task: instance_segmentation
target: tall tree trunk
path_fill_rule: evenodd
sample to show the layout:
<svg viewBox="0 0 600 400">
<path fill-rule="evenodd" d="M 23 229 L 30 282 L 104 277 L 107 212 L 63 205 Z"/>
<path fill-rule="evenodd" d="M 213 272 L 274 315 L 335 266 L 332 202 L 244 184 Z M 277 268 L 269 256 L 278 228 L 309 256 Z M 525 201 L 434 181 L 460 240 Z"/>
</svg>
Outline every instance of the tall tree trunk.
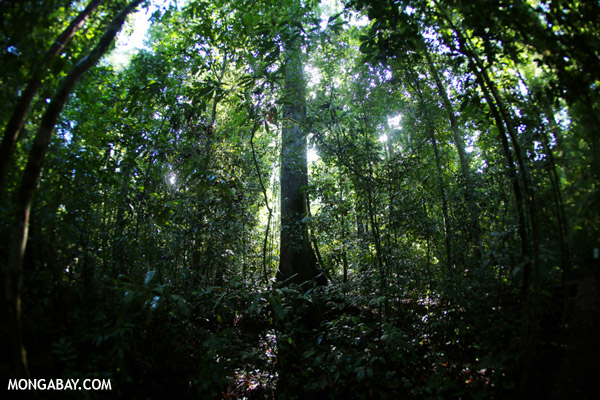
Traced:
<svg viewBox="0 0 600 400">
<path fill-rule="evenodd" d="M 414 85 L 420 104 L 420 110 L 428 132 L 427 131 L 434 152 L 434 156 L 436 164 L 436 169 L 442 205 L 442 212 L 444 228 L 446 255 L 446 266 L 449 273 L 452 273 L 454 269 L 454 262 L 452 254 L 451 236 L 452 236 L 449 217 L 447 194 L 446 193 L 443 174 L 438 144 L 435 134 L 435 127 L 425 108 L 425 102 L 421 88 L 418 79 L 414 79 Z"/>
<path fill-rule="evenodd" d="M 253 160 L 259 181 L 260 188 L 263 195 L 264 202 L 268 212 L 268 217 L 265 234 L 263 242 L 262 263 L 263 273 L 266 286 L 269 283 L 267 269 L 267 248 L 273 211 L 270 205 L 266 188 L 263 182 L 261 170 L 257 158 L 254 143 L 254 137 L 260 122 L 255 115 L 256 120 L 251 132 L 250 142 Z"/>
<path fill-rule="evenodd" d="M 15 211 L 12 240 L 5 282 L 6 286 L 6 300 L 9 318 L 8 326 L 11 333 L 11 350 L 16 374 L 22 376 L 28 375 L 27 359 L 22 337 L 21 324 L 21 308 L 20 289 L 22 278 L 22 268 L 28 233 L 28 226 L 32 200 L 42 169 L 44 159 L 48 149 L 55 124 L 77 82 L 86 71 L 96 64 L 109 49 L 126 18 L 143 0 L 134 0 L 125 7 L 111 22 L 93 50 L 74 65 L 68 75 L 64 78 L 46 110 L 35 138 L 23 176 L 21 183 L 16 194 Z"/>
<path fill-rule="evenodd" d="M 209 169 L 212 143 L 212 135 L 214 134 L 214 130 L 217 117 L 217 106 L 222 97 L 221 87 L 228 64 L 228 57 L 225 53 L 219 74 L 216 78 L 217 86 L 214 90 L 214 95 L 211 107 L 210 119 L 208 125 L 205 129 L 205 140 L 204 153 L 203 168 L 205 172 Z"/>
<path fill-rule="evenodd" d="M 440 188 L 440 195 L 442 203 L 442 211 L 444 227 L 447 264 L 448 273 L 454 272 L 454 262 L 452 253 L 451 238 L 452 234 L 450 225 L 448 207 L 448 202 L 445 187 L 438 145 L 436 140 L 434 128 L 430 126 L 430 138 L 434 152 L 436 167 L 438 178 L 438 184 Z"/>
<path fill-rule="evenodd" d="M 459 128 L 456 115 L 446 89 L 444 86 L 430 54 L 425 46 L 423 46 L 424 52 L 427 62 L 429 71 L 433 78 L 440 97 L 446 111 L 450 125 L 459 159 L 462 177 L 465 184 L 464 197 L 469 209 L 470 223 L 471 225 L 470 230 L 472 234 L 472 240 L 475 247 L 475 255 L 476 259 L 480 259 L 482 250 L 481 235 L 481 228 L 479 220 L 479 207 L 474 195 L 474 183 L 471 174 L 470 164 L 465 149 L 464 140 Z"/>
<path fill-rule="evenodd" d="M 520 145 L 514 132 L 504 106 L 486 69 L 468 38 L 454 23 L 453 19 L 438 1 L 434 1 L 443 17 L 455 33 L 462 52 L 468 58 L 474 74 L 496 124 L 507 164 L 507 173 L 513 185 L 518 221 L 518 230 L 521 241 L 522 252 L 525 263 L 522 288 L 524 294 L 528 289 L 531 282 L 531 267 L 526 217 L 523 208 L 524 203 L 529 213 L 533 239 L 533 251 L 534 281 L 537 281 L 538 273 L 538 257 L 537 222 L 535 216 L 535 204 L 529 183 L 527 171 L 521 152 Z M 515 164 L 509 142 L 509 136 L 517 159 L 517 164 Z M 523 191 L 519 182 L 523 183 Z M 518 175 L 517 166 L 520 170 Z"/>
<path fill-rule="evenodd" d="M 549 138 L 551 131 L 560 149 L 564 145 L 561 130 L 556 121 L 551 106 L 547 102 L 543 102 L 545 105 L 545 111 L 540 110 L 535 100 L 528 89 L 527 97 L 536 115 L 541 116 L 545 113 L 549 124 L 550 132 L 548 132 L 540 118 L 540 127 L 542 127 L 540 138 L 545 152 L 548 157 L 549 169 L 549 176 L 553 189 L 553 193 L 555 200 L 557 219 L 559 230 L 559 239 L 561 251 L 561 261 L 563 277 L 563 285 L 566 285 L 566 275 L 571 266 L 569 246 L 567 241 L 568 233 L 568 222 L 565 214 L 565 210 L 561 186 L 561 181 L 558 174 L 558 167 L 555 159 L 554 152 L 550 146 Z M 527 85 L 520 71 L 517 71 L 520 80 L 523 85 Z"/>
<path fill-rule="evenodd" d="M 387 315 L 389 300 L 387 294 L 388 288 L 387 275 L 388 263 L 382 249 L 381 240 L 380 226 L 377 214 L 378 205 L 377 198 L 377 193 L 374 192 L 375 184 L 375 176 L 371 160 L 372 154 L 368 152 L 364 161 L 367 165 L 366 176 L 362 176 L 358 180 L 363 182 L 363 186 L 367 195 L 367 200 L 366 204 L 367 208 L 368 224 L 370 223 L 371 227 L 371 233 L 370 237 L 375 248 L 375 257 L 377 264 L 379 275 L 380 296 L 383 296 L 384 301 L 380 308 L 380 317 L 382 318 Z M 365 145 L 365 149 L 369 149 L 369 139 L 367 131 L 367 118 L 363 119 L 364 126 L 361 128 Z"/>
<path fill-rule="evenodd" d="M 305 190 L 308 183 L 307 164 L 307 133 L 304 127 L 306 116 L 306 86 L 304 78 L 300 42 L 296 39 L 286 51 L 285 80 L 284 84 L 282 142 L 281 146 L 280 197 L 281 216 L 280 239 L 280 262 L 276 277 L 278 282 L 308 286 L 314 282 L 325 285 L 327 279 L 316 269 L 316 258 L 312 249 L 306 220 L 308 215 L 308 201 Z M 288 317 L 298 325 L 291 331 L 282 324 L 282 332 L 287 338 L 278 340 L 279 349 L 278 354 L 279 379 L 277 385 L 278 397 L 296 396 L 303 388 L 295 378 L 306 370 L 305 362 L 300 356 L 306 349 L 305 337 L 301 332 L 307 332 L 320 326 L 323 313 L 323 305 L 315 301 L 305 310 L 292 310 L 293 316 Z"/>
<path fill-rule="evenodd" d="M 454 24 L 453 19 L 439 3 L 438 1 L 434 0 L 443 17 L 449 24 L 456 35 L 462 51 L 469 59 L 474 73 L 487 101 L 499 131 L 503 147 L 510 165 L 509 169 L 515 190 L 515 197 L 520 191 L 519 184 L 516 178 L 520 178 L 523 188 L 524 196 L 519 193 L 527 209 L 531 231 L 532 262 L 526 256 L 524 269 L 522 290 L 524 301 L 522 323 L 522 342 L 520 352 L 520 363 L 521 379 L 518 396 L 522 397 L 529 382 L 529 376 L 532 365 L 533 357 L 539 322 L 538 301 L 540 286 L 540 280 L 539 229 L 537 219 L 537 208 L 532 185 L 528 170 L 517 134 L 512 123 L 510 115 L 499 94 L 496 86 L 490 78 L 488 70 L 479 57 L 475 48 L 466 34 Z M 515 166 L 511 159 L 508 141 L 509 136 L 519 168 L 518 176 L 515 170 Z M 528 243 L 523 240 L 524 254 L 528 253 Z M 532 287 L 534 293 L 529 293 Z M 531 267 L 533 263 L 533 272 Z"/>
<path fill-rule="evenodd" d="M 540 255 L 539 242 L 540 242 L 536 200 L 533 186 L 529 172 L 529 168 L 525 159 L 518 136 L 506 107 L 498 92 L 496 85 L 491 80 L 487 70 L 478 56 L 473 52 L 475 61 L 485 83 L 488 87 L 493 99 L 506 127 L 506 131 L 508 132 L 520 172 L 519 176 L 523 186 L 525 205 L 527 209 L 528 213 L 531 230 L 532 250 L 533 272 L 533 279 L 529 278 L 529 283 L 532 283 L 534 292 L 537 293 L 540 288 Z M 528 286 L 524 288 L 528 291 Z"/>
<path fill-rule="evenodd" d="M 84 10 L 80 12 L 77 16 L 70 24 L 56 39 L 47 51 L 37 67 L 35 69 L 25 89 L 21 95 L 6 127 L 0 148 L 0 195 L 1 195 L 8 168 L 9 163 L 22 126 L 32 101 L 45 75 L 46 69 L 54 58 L 56 58 L 73 37 L 78 30 L 83 26 L 85 22 L 104 0 L 92 0 Z"/>
<path fill-rule="evenodd" d="M 316 265 L 316 260 L 311 247 L 306 220 L 307 214 L 307 197 L 304 190 L 308 184 L 307 167 L 307 133 L 304 127 L 306 116 L 306 84 L 304 78 L 301 49 L 297 41 L 286 51 L 287 61 L 285 72 L 282 142 L 280 183 L 281 187 L 281 220 L 280 243 L 280 262 L 276 280 L 300 284 L 315 280 L 319 274 Z"/>
</svg>

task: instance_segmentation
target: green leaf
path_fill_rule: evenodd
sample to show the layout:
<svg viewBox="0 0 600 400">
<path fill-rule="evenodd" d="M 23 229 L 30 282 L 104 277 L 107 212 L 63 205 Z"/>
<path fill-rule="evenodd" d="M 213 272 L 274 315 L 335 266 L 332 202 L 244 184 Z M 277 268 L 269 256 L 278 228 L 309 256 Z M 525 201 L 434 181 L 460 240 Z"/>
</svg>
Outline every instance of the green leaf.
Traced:
<svg viewBox="0 0 600 400">
<path fill-rule="evenodd" d="M 123 302 L 127 305 L 131 303 L 135 295 L 134 291 L 133 290 L 129 290 L 125 292 Z"/>
<path fill-rule="evenodd" d="M 181 296 L 177 294 L 173 294 L 172 293 L 171 298 L 176 301 L 177 307 L 179 312 L 183 315 L 187 317 L 190 316 L 191 312 L 186 300 Z"/>
<path fill-rule="evenodd" d="M 269 303 L 270 303 L 276 315 L 279 320 L 283 320 L 285 317 L 285 311 L 282 306 L 280 297 L 278 296 L 276 292 L 274 292 L 269 296 L 268 297 Z"/>
<path fill-rule="evenodd" d="M 159 214 L 157 217 L 157 224 L 160 225 L 170 225 L 170 219 L 172 211 L 168 208 L 164 208 Z"/>
<path fill-rule="evenodd" d="M 357 381 L 359 382 L 363 380 L 364 380 L 365 376 L 365 370 L 361 367 L 357 374 Z"/>
<path fill-rule="evenodd" d="M 364 54 L 369 55 L 373 53 L 372 47 L 370 47 L 369 42 L 364 42 L 360 44 L 359 48 L 360 52 Z"/>
<path fill-rule="evenodd" d="M 338 18 L 343 14 L 343 10 L 342 12 L 340 12 L 330 17 L 329 16 L 328 23 L 330 23 L 334 21 Z"/>
<path fill-rule="evenodd" d="M 155 270 L 151 270 L 147 272 L 144 279 L 144 285 L 147 286 L 152 280 L 155 276 L 156 275 L 156 271 Z"/>
</svg>

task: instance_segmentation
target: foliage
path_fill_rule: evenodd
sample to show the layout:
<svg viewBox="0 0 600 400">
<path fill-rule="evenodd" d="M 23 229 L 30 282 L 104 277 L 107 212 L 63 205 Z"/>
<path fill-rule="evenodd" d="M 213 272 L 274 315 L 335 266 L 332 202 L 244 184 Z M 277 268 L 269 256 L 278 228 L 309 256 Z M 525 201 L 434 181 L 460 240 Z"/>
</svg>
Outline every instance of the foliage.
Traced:
<svg viewBox="0 0 600 400">
<path fill-rule="evenodd" d="M 150 6 L 146 45 L 121 65 L 112 65 L 110 56 L 83 76 L 56 124 L 31 213 L 22 284 L 23 335 L 33 378 L 111 378 L 113 390 L 109 397 L 156 398 L 405 398 L 410 399 L 550 397 L 552 388 L 523 389 L 540 366 L 536 358 L 549 343 L 564 343 L 565 283 L 593 271 L 592 248 L 598 248 L 600 148 L 598 144 L 598 7 L 595 2 L 563 1 L 354 0 L 346 2 L 189 0 Z M 297 43 L 306 78 L 306 118 L 301 127 L 308 137 L 308 184 L 299 190 L 311 201 L 303 219 L 319 269 L 330 283 L 323 287 L 275 281 L 279 264 L 281 133 L 285 118 L 285 77 L 291 43 Z M 2 129 L 46 48 L 84 6 L 83 1 L 20 2 L 10 11 L 0 2 Z M 21 180 L 35 131 L 61 79 L 95 43 L 123 2 L 105 2 L 48 69 L 26 119 L 0 199 L 0 268 L 6 276 L 16 192 Z M 11 361 L 2 359 L 1 376 L 11 376 Z M 0 328 L 0 337 L 7 342 L 11 332 L 8 326 Z"/>
</svg>

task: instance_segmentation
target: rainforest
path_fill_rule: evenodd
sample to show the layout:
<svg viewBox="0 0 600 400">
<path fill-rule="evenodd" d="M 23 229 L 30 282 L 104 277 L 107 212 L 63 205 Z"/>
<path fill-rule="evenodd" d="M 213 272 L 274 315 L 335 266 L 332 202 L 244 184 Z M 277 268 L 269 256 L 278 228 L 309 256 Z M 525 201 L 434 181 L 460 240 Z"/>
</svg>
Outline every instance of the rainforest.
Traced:
<svg viewBox="0 0 600 400">
<path fill-rule="evenodd" d="M 3 302 L 0 308 L 0 385 L 10 398 L 137 399 L 593 399 L 599 391 L 600 315 L 600 2 L 587 0 L 0 0 L 0 290 Z"/>
</svg>

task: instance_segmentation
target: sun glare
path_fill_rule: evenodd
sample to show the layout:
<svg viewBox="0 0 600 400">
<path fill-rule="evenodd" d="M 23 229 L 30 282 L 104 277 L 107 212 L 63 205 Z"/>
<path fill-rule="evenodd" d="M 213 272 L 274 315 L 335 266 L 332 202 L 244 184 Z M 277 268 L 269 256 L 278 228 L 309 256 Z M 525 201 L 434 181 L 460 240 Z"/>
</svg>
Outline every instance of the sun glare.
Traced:
<svg viewBox="0 0 600 400">
<path fill-rule="evenodd" d="M 402 117 L 401 114 L 399 114 L 393 117 L 388 117 L 387 122 L 389 127 L 393 129 L 397 129 L 401 128 L 400 122 Z"/>
<path fill-rule="evenodd" d="M 315 148 L 313 147 L 309 147 L 307 153 L 307 159 L 308 163 L 313 163 L 320 159 L 320 158 Z"/>
</svg>

